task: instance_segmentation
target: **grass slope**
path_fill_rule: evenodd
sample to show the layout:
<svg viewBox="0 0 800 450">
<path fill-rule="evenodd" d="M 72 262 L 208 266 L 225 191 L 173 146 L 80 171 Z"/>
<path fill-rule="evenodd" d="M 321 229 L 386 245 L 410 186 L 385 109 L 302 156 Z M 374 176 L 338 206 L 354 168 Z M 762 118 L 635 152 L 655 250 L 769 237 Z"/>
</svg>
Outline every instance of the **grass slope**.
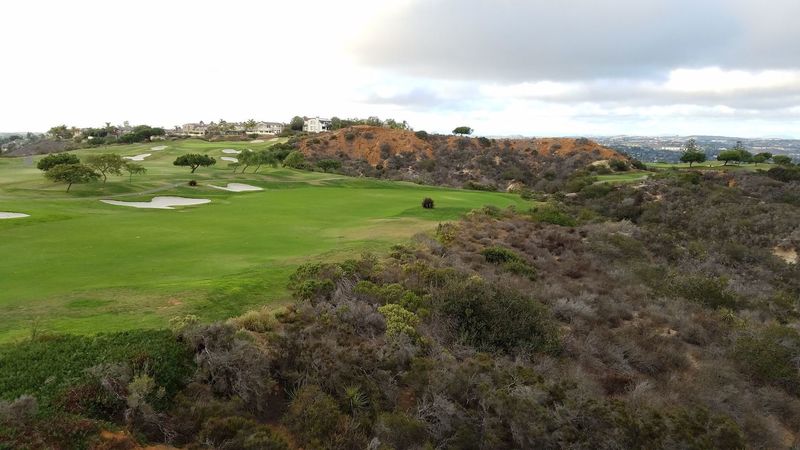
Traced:
<svg viewBox="0 0 800 450">
<path fill-rule="evenodd" d="M 126 156 L 152 152 L 142 163 L 149 173 L 132 178 L 112 176 L 107 184 L 74 185 L 68 194 L 64 186 L 46 181 L 31 158 L 0 159 L 0 210 L 30 214 L 26 219 L 0 220 L 0 275 L 0 342 L 26 337 L 32 328 L 83 334 L 165 326 L 171 316 L 192 313 L 209 320 L 232 316 L 260 304 L 283 301 L 287 276 L 299 263 L 319 259 L 341 259 L 372 250 L 384 250 L 391 244 L 485 204 L 523 207 L 526 203 L 514 195 L 454 190 L 283 169 L 262 168 L 258 173 L 234 174 L 220 158 L 223 149 L 265 148 L 273 143 L 186 141 L 165 142 L 169 147 L 161 152 L 149 149 L 160 144 L 142 144 L 76 151 L 80 157 L 93 152 L 117 152 Z M 148 200 L 156 195 L 174 195 L 212 199 L 210 204 L 173 210 L 146 210 L 103 204 L 100 199 L 132 201 Z M 191 174 L 188 169 L 171 165 L 177 155 L 192 152 L 206 153 L 217 158 L 217 165 Z M 209 184 L 223 185 L 229 182 L 239 182 L 264 187 L 264 192 L 235 193 L 209 188 Z M 426 195 L 435 199 L 435 210 L 423 210 L 419 204 Z M 200 186 L 188 187 L 189 179 L 196 179 Z"/>
</svg>

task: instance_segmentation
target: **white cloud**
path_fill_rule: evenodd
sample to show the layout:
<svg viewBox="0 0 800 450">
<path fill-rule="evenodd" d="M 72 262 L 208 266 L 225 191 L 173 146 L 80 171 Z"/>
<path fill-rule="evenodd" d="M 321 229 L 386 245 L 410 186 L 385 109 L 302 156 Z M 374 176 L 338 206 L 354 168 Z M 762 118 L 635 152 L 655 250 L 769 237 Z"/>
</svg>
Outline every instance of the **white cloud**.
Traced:
<svg viewBox="0 0 800 450">
<path fill-rule="evenodd" d="M 793 22 L 800 11 L 797 0 L 771 0 L 768 8 L 754 0 L 566 0 L 562 3 L 542 0 L 394 0 L 378 2 L 363 0 L 285 2 L 154 0 L 108 2 L 27 0 L 0 2 L 0 39 L 5 64 L 0 76 L 0 130 L 43 130 L 60 123 L 82 126 L 124 121 L 169 126 L 192 120 L 244 119 L 287 120 L 294 114 L 391 117 L 408 120 L 415 128 L 446 132 L 463 123 L 483 134 L 593 134 L 739 131 L 748 134 L 799 134 L 796 124 L 800 118 L 800 30 Z"/>
</svg>

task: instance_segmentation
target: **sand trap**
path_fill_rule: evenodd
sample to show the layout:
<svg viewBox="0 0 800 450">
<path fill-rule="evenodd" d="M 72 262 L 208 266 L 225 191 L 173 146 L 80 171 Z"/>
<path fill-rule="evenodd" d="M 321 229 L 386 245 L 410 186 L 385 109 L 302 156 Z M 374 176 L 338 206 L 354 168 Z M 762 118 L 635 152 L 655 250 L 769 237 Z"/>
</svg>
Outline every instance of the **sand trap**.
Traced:
<svg viewBox="0 0 800 450">
<path fill-rule="evenodd" d="M 236 163 L 238 162 L 238 159 L 234 157 L 228 157 L 224 156 L 219 158 L 222 159 L 220 160 Z"/>
<path fill-rule="evenodd" d="M 210 203 L 211 200 L 207 199 L 201 199 L 167 196 L 158 196 L 147 202 L 129 202 L 113 200 L 100 200 L 101 202 L 113 205 L 139 208 L 158 209 L 174 209 L 173 206 L 190 206 Z"/>
<path fill-rule="evenodd" d="M 229 154 L 239 154 L 242 152 L 237 150 L 231 149 L 224 149 L 223 148 L 222 153 Z"/>
<path fill-rule="evenodd" d="M 167 148 L 167 146 L 163 145 L 161 146 L 156 146 L 151 148 L 151 150 L 155 151 L 159 151 L 163 150 Z"/>
<path fill-rule="evenodd" d="M 144 153 L 146 154 L 141 154 L 133 156 L 126 156 L 122 158 L 134 161 L 143 161 L 143 160 L 152 155 L 149 153 Z"/>
<path fill-rule="evenodd" d="M 264 140 L 260 139 L 256 139 L 249 142 L 252 143 L 261 143 L 265 142 Z"/>
<path fill-rule="evenodd" d="M 9 219 L 20 218 L 29 217 L 29 215 L 27 214 L 20 213 L 4 212 L 0 212 L 0 219 Z"/>
<path fill-rule="evenodd" d="M 229 183 L 226 187 L 210 185 L 209 186 L 213 188 L 234 192 L 243 192 L 258 191 L 262 191 L 263 188 L 255 186 L 245 184 L 237 183 Z"/>
</svg>

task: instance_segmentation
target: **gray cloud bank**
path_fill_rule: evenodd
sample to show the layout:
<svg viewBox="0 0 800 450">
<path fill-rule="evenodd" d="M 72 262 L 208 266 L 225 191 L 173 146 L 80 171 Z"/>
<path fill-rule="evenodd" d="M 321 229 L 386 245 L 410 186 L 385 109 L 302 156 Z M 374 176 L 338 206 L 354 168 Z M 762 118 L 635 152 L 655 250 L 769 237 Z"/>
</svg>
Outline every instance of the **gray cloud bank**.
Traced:
<svg viewBox="0 0 800 450">
<path fill-rule="evenodd" d="M 369 29 L 353 50 L 360 63 L 420 77 L 504 82 L 508 83 L 537 80 L 656 79 L 671 69 L 716 66 L 731 69 L 755 70 L 800 68 L 800 27 L 796 23 L 800 13 L 800 0 L 423 0 L 409 3 Z"/>
</svg>

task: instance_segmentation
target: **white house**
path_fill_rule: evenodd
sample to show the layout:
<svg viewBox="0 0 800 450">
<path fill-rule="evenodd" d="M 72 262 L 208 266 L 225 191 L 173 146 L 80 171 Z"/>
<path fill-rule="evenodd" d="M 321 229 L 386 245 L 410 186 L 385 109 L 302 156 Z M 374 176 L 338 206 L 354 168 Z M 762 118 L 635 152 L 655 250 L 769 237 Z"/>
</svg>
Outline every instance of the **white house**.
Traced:
<svg viewBox="0 0 800 450">
<path fill-rule="evenodd" d="M 275 135 L 279 134 L 283 131 L 284 127 L 284 123 L 270 122 L 259 122 L 255 128 L 252 132 L 257 134 L 268 135 Z"/>
<path fill-rule="evenodd" d="M 198 123 L 188 123 L 181 126 L 181 134 L 189 136 L 204 136 L 209 128 L 208 125 L 202 121 Z"/>
<path fill-rule="evenodd" d="M 313 118 L 305 118 L 303 127 L 303 131 L 311 133 L 318 133 L 330 130 L 332 120 L 318 117 Z"/>
</svg>

